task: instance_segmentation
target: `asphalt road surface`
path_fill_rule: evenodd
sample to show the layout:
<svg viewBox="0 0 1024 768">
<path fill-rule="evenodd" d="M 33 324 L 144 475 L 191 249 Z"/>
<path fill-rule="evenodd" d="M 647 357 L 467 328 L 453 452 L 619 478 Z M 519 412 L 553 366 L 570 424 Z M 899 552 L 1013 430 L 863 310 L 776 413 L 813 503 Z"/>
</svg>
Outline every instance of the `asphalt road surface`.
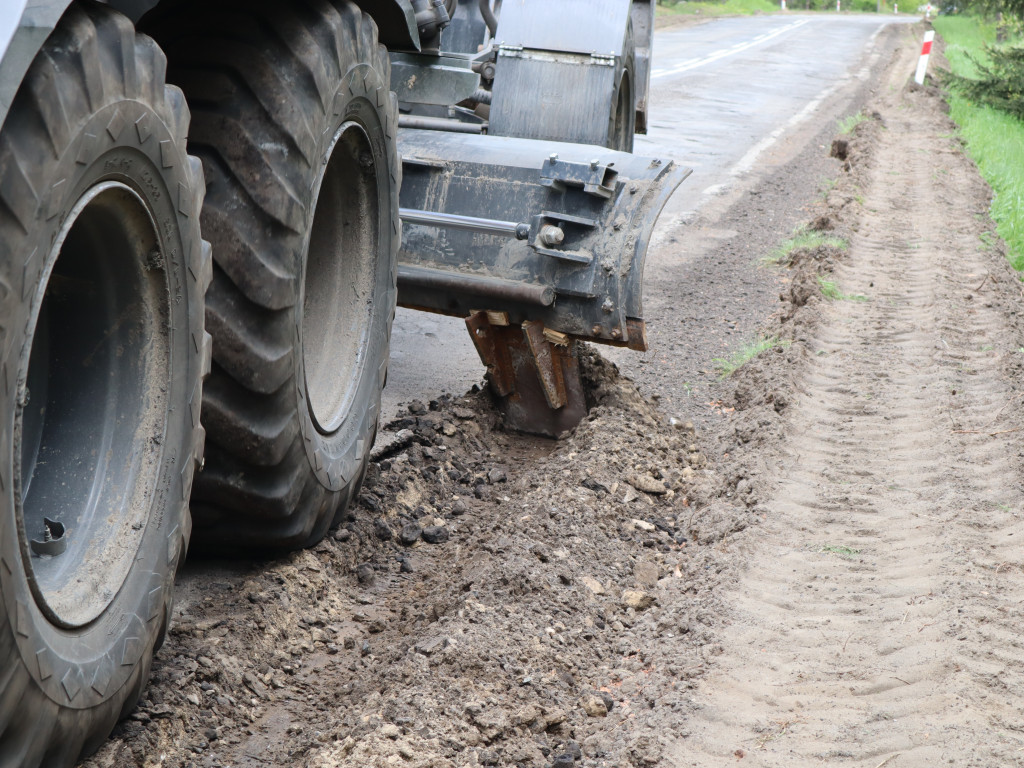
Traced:
<svg viewBox="0 0 1024 768">
<path fill-rule="evenodd" d="M 660 220 L 649 251 L 645 278 L 648 289 L 672 259 L 679 259 L 679 250 L 663 247 L 667 242 L 686 236 L 685 228 L 710 202 L 727 200 L 730 192 L 767 174 L 782 160 L 780 147 L 793 135 L 822 120 L 820 107 L 828 100 L 858 87 L 867 74 L 873 41 L 885 24 L 917 21 L 916 17 L 863 14 L 783 14 L 768 16 L 718 19 L 699 25 L 664 29 L 656 33 L 651 83 L 649 135 L 636 137 L 636 153 L 671 158 L 694 171 L 669 202 Z M 384 393 L 384 419 L 392 418 L 401 404 L 416 399 L 428 400 L 442 393 L 460 394 L 483 379 L 484 371 L 461 320 L 399 308 L 394 324 L 388 385 Z M 635 354 L 604 347 L 605 354 L 628 369 Z"/>
</svg>

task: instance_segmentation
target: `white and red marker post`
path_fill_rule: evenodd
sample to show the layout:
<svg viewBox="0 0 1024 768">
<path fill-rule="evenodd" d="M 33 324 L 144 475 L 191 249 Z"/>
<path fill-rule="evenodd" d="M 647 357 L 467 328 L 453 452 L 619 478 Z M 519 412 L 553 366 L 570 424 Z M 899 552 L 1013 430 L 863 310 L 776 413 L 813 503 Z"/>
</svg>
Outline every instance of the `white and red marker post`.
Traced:
<svg viewBox="0 0 1024 768">
<path fill-rule="evenodd" d="M 934 30 L 928 30 L 925 33 L 920 57 L 915 74 L 915 82 L 919 85 L 923 85 L 929 57 L 934 37 Z"/>
</svg>

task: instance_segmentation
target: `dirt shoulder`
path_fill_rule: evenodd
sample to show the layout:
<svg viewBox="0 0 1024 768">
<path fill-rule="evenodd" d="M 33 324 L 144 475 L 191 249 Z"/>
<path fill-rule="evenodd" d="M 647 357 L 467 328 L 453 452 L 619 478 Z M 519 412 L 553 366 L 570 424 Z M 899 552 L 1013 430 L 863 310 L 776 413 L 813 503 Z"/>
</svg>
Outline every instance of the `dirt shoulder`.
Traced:
<svg viewBox="0 0 1024 768">
<path fill-rule="evenodd" d="M 556 444 L 503 433 L 484 392 L 414 404 L 392 424 L 349 523 L 317 547 L 273 562 L 190 562 L 179 580 L 174 624 L 139 707 L 86 766 L 632 766 L 716 764 L 746 756 L 770 765 L 851 755 L 875 765 L 891 752 L 870 750 L 880 732 L 900 734 L 884 747 L 907 752 L 918 742 L 945 746 L 964 723 L 1012 722 L 1007 697 L 1021 669 L 1008 626 L 1024 572 L 1010 545 L 1021 498 L 1011 485 L 1018 448 L 1013 395 L 1020 338 L 1011 302 L 1019 298 L 997 248 L 981 249 L 986 191 L 955 145 L 935 92 L 903 90 L 905 59 L 896 60 L 870 120 L 831 165 L 841 178 L 822 201 L 816 164 L 804 177 L 789 168 L 785 191 L 805 220 L 850 238 L 849 250 L 804 252 L 772 279 L 781 299 L 750 313 L 750 323 L 789 341 L 725 382 L 717 414 L 698 433 L 681 408 L 674 419 L 598 356 L 588 354 L 582 366 L 597 406 L 571 439 Z M 818 274 L 869 300 L 824 302 Z M 730 211 L 737 220 L 764 215 L 763 196 L 751 194 Z M 984 755 L 980 729 L 955 756 Z M 1014 737 L 1002 735 L 995 755 L 1010 755 Z M 907 138 L 927 130 L 927 154 Z M 986 635 L 1001 648 L 995 658 L 984 654 Z"/>
<path fill-rule="evenodd" d="M 736 394 L 736 451 L 765 424 L 781 427 L 782 439 L 762 446 L 752 484 L 764 497 L 757 535 L 732 539 L 745 567 L 734 587 L 720 597 L 729 605 L 719 637 L 723 651 L 714 670 L 699 681 L 687 734 L 667 749 L 665 765 L 710 765 L 732 756 L 752 765 L 815 766 L 835 761 L 864 766 L 1018 765 L 1023 745 L 1017 693 L 1024 667 L 1015 620 L 1024 588 L 1020 550 L 1022 423 L 1019 415 L 1021 351 L 1020 280 L 1009 268 L 987 215 L 989 191 L 963 153 L 936 89 L 907 87 L 916 59 L 909 44 L 852 143 L 841 148 L 850 168 L 831 194 L 822 228 L 848 228 L 849 249 L 797 254 L 789 303 L 802 308 L 776 326 L 797 364 L 779 365 L 770 355 L 742 372 Z M 824 281 L 834 288 L 834 300 L 823 298 Z"/>
</svg>

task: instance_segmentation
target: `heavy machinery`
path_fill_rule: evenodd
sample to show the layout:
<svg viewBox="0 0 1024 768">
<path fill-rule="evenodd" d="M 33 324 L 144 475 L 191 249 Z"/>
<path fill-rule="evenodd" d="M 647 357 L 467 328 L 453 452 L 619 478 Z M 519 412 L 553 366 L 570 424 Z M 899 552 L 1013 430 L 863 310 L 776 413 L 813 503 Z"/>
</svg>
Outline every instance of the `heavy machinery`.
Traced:
<svg viewBox="0 0 1024 768">
<path fill-rule="evenodd" d="M 641 306 L 643 261 L 654 218 L 686 172 L 669 162 L 629 155 L 634 132 L 645 128 L 653 5 L 641 0 L 506 0 L 495 7 L 483 0 L 8 0 L 0 8 L 0 597 L 0 766 L 66 766 L 96 747 L 136 701 L 170 622 L 173 580 L 195 524 L 196 540 L 211 548 L 274 551 L 309 546 L 336 524 L 360 486 L 375 435 L 395 303 L 464 317 L 511 427 L 558 435 L 586 412 L 575 364 L 575 344 L 586 339 L 644 349 Z"/>
</svg>

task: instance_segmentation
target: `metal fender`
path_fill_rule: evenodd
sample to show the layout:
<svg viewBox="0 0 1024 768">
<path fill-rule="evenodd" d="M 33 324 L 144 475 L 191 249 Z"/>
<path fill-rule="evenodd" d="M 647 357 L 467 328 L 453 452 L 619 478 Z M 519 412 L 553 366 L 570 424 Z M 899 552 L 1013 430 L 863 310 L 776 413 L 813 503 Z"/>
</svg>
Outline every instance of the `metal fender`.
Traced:
<svg viewBox="0 0 1024 768">
<path fill-rule="evenodd" d="M 643 265 L 653 225 L 668 197 L 691 171 L 668 160 L 637 156 L 594 146 L 424 130 L 400 130 L 399 148 L 403 158 L 403 182 L 400 199 L 404 228 L 399 256 L 399 302 L 406 306 L 465 317 L 480 309 L 503 313 L 512 324 L 539 320 L 545 328 L 572 338 L 646 349 L 642 304 Z"/>
<path fill-rule="evenodd" d="M 498 51 L 489 134 L 608 145 L 607 129 L 599 118 L 608 116 L 614 106 L 624 71 L 627 75 L 635 105 L 637 130 L 646 132 L 647 99 L 653 26 L 653 4 L 648 0 L 564 0 L 556 3 L 533 0 L 504 0 L 495 37 Z"/>
</svg>

